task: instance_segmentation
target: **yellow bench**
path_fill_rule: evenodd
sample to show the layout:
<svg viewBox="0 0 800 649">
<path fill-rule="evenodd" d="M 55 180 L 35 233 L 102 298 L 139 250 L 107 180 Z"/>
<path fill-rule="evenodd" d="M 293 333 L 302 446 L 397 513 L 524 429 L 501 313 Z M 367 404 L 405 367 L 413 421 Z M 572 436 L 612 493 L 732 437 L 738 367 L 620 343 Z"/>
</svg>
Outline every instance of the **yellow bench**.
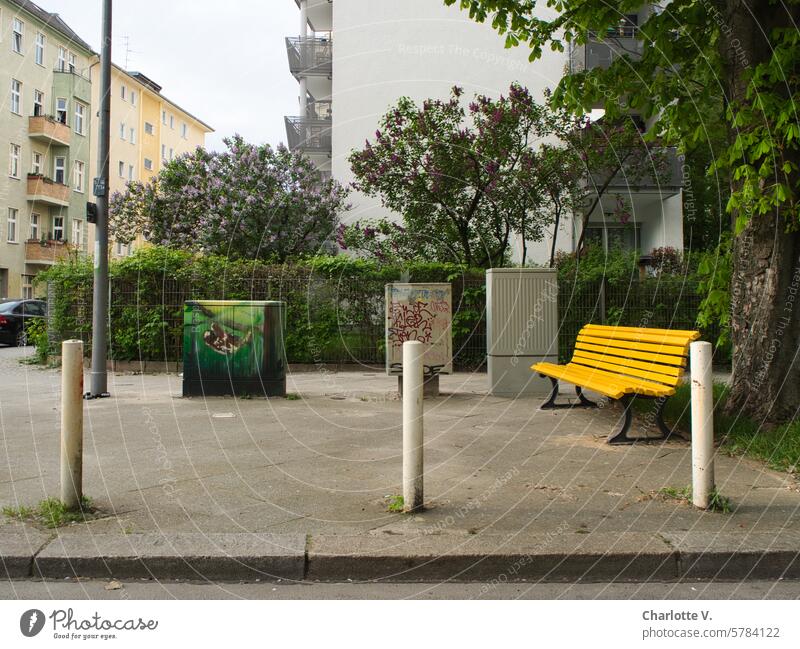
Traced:
<svg viewBox="0 0 800 649">
<path fill-rule="evenodd" d="M 668 398 L 673 395 L 687 364 L 690 343 L 701 336 L 697 331 L 596 325 L 588 324 L 579 331 L 572 360 L 566 366 L 543 362 L 531 366 L 531 370 L 550 379 L 553 385 L 551 394 L 543 409 L 574 407 L 598 407 L 583 395 L 582 387 L 621 402 L 624 408 L 624 420 L 621 430 L 610 435 L 607 441 L 611 444 L 629 444 L 638 440 L 627 436 L 632 420 L 631 402 L 635 396 L 657 399 L 656 421 L 662 434 L 656 438 L 640 438 L 639 442 L 666 439 L 672 432 L 663 421 L 663 408 Z M 579 404 L 556 404 L 559 389 L 558 380 L 575 384 Z"/>
</svg>

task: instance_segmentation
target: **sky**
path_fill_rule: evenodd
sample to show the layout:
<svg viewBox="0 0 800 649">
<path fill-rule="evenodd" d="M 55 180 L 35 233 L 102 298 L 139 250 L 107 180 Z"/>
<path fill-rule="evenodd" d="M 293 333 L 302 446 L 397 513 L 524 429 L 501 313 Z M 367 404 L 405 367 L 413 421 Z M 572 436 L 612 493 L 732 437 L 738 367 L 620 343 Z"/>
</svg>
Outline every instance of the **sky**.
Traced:
<svg viewBox="0 0 800 649">
<path fill-rule="evenodd" d="M 162 94 L 215 129 L 205 142 L 210 149 L 221 149 L 223 138 L 238 133 L 250 142 L 275 144 L 285 140 L 284 116 L 297 113 L 298 84 L 289 72 L 284 38 L 298 31 L 299 13 L 294 0 L 227 0 L 223 3 L 206 0 L 115 0 L 113 12 L 113 62 L 121 67 L 141 72 L 163 87 Z M 59 14 L 66 23 L 99 53 L 102 0 L 34 0 L 45 10 Z"/>
</svg>

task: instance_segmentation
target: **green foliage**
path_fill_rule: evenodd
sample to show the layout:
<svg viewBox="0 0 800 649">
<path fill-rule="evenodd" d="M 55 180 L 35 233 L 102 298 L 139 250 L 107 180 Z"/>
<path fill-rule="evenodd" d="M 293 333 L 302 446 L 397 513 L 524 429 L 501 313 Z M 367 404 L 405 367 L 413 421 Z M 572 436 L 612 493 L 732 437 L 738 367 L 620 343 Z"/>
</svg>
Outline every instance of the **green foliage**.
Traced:
<svg viewBox="0 0 800 649">
<path fill-rule="evenodd" d="M 38 364 L 46 364 L 49 356 L 49 344 L 46 321 L 43 319 L 33 319 L 26 324 L 26 329 L 28 341 L 34 345 L 35 349 L 35 359 Z"/>
<path fill-rule="evenodd" d="M 49 529 L 53 529 L 74 523 L 86 522 L 98 517 L 98 511 L 92 507 L 91 499 L 85 496 L 81 500 L 78 509 L 74 511 L 67 508 L 63 502 L 55 498 L 50 498 L 43 500 L 34 507 L 21 506 L 17 507 L 2 507 L 2 514 L 8 518 L 23 521 L 29 521 Z"/>
<path fill-rule="evenodd" d="M 395 495 L 388 498 L 387 511 L 394 513 L 402 513 L 404 506 L 404 497 L 401 495 Z"/>
<path fill-rule="evenodd" d="M 595 284 L 604 279 L 611 284 L 630 282 L 638 277 L 638 251 L 613 250 L 605 251 L 601 245 L 590 245 L 585 248 L 582 256 L 578 259 L 574 253 L 560 253 L 556 255 L 555 263 L 559 276 L 562 281 L 576 284 L 585 283 Z"/>
<path fill-rule="evenodd" d="M 674 500 L 686 504 L 692 503 L 692 487 L 690 485 L 682 488 L 666 487 L 659 490 L 658 495 L 665 500 Z M 732 509 L 732 504 L 729 498 L 721 494 L 714 488 L 710 494 L 708 510 L 723 513 L 731 513 Z"/>
<path fill-rule="evenodd" d="M 708 327 L 714 324 L 718 325 L 720 333 L 716 343 L 717 347 L 726 350 L 730 350 L 731 286 L 733 270 L 732 266 L 731 237 L 725 236 L 714 251 L 703 253 L 699 256 L 697 271 L 699 282 L 699 290 L 704 297 L 699 309 L 697 321 L 700 327 Z"/>
</svg>

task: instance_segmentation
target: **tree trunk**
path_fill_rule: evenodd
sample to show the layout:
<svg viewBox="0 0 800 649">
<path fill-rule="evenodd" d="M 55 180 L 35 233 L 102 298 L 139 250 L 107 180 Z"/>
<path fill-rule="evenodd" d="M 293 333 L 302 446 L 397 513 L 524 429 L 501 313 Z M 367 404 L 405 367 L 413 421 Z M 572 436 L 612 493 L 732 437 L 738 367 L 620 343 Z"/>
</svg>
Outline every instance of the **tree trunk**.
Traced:
<svg viewBox="0 0 800 649">
<path fill-rule="evenodd" d="M 733 371 L 731 392 L 726 407 L 730 414 L 743 415 L 759 423 L 778 423 L 788 421 L 795 417 L 800 406 L 800 319 L 798 315 L 800 296 L 800 232 L 787 232 L 787 220 L 797 217 L 776 209 L 772 214 L 753 216 L 743 232 L 736 237 L 733 248 L 733 275 L 731 291 L 731 332 L 733 347 Z M 790 17 L 783 8 L 754 0 L 727 0 L 724 7 L 729 30 L 722 30 L 721 51 L 726 70 L 728 97 L 735 101 L 745 99 L 747 68 L 767 60 L 772 51 L 767 36 L 774 27 L 790 25 Z"/>
</svg>

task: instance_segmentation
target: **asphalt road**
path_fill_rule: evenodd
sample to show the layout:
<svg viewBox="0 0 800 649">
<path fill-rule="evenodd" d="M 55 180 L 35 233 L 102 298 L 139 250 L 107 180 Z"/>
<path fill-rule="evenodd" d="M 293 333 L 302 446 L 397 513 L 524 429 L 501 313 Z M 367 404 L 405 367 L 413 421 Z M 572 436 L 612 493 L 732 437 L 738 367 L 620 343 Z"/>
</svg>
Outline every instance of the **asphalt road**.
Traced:
<svg viewBox="0 0 800 649">
<path fill-rule="evenodd" d="M 42 581 L 27 580 L 0 582 L 0 599 L 66 599 L 70 600 L 93 599 L 117 600 L 124 599 L 259 599 L 268 600 L 359 599 L 436 599 L 453 600 L 476 599 L 757 599 L 800 599 L 800 581 L 750 581 L 742 583 L 706 582 L 665 583 L 515 584 L 448 583 L 444 584 L 362 584 L 350 583 L 328 584 L 250 583 L 228 583 L 224 584 L 141 581 L 112 582 L 97 580 L 75 581 Z"/>
</svg>

